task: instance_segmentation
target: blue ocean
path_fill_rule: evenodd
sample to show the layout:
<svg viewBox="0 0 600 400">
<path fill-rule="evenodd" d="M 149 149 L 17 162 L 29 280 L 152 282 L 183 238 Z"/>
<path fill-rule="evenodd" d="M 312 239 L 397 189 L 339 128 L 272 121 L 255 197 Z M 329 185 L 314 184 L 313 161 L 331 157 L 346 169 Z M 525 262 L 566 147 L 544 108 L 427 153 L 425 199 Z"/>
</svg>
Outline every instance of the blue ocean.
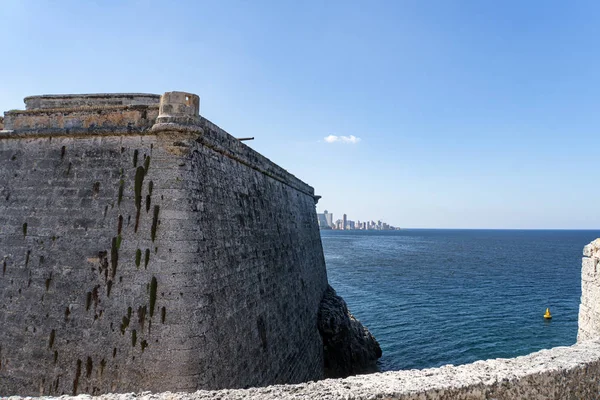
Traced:
<svg viewBox="0 0 600 400">
<path fill-rule="evenodd" d="M 540 230 L 415 230 L 394 231 L 321 231 L 321 235 L 330 283 L 347 302 L 352 313 L 367 326 L 378 340 L 384 353 L 378 365 L 382 371 L 434 367 L 450 364 L 458 365 L 484 359 L 524 355 L 541 349 L 575 344 L 576 340 L 578 311 L 581 292 L 581 259 L 583 246 L 600 236 L 600 231 Z M 544 319 L 543 314 L 548 306 L 553 316 L 550 321 Z"/>
</svg>

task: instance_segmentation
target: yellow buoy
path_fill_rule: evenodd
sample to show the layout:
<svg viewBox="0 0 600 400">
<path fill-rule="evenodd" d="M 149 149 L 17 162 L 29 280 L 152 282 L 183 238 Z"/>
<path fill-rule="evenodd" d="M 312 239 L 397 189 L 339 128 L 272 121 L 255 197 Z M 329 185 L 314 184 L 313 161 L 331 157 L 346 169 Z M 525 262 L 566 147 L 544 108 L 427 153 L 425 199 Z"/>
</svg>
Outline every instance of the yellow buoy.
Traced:
<svg viewBox="0 0 600 400">
<path fill-rule="evenodd" d="M 549 308 L 547 308 L 545 313 L 544 316 L 545 319 L 551 319 L 552 317 L 551 312 L 550 314 Z"/>
</svg>

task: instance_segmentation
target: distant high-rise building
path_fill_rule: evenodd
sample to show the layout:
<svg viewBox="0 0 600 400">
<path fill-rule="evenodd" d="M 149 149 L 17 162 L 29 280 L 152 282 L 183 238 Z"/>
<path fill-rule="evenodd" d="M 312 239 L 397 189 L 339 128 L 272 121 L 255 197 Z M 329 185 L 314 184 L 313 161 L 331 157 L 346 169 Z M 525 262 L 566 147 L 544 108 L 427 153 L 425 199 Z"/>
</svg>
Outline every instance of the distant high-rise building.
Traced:
<svg viewBox="0 0 600 400">
<path fill-rule="evenodd" d="M 325 214 L 317 213 L 318 221 L 318 225 L 320 229 L 327 229 L 328 226 Z"/>
<path fill-rule="evenodd" d="M 334 227 L 333 220 L 333 214 L 329 214 L 327 210 L 325 210 L 324 213 L 317 213 L 318 220 L 318 224 L 320 229 L 331 229 Z"/>
<path fill-rule="evenodd" d="M 347 221 L 347 215 L 345 214 L 343 214 L 343 222 L 342 226 L 343 228 L 341 229 L 346 229 Z"/>
<path fill-rule="evenodd" d="M 329 211 L 325 210 L 324 213 L 327 224 L 329 227 L 333 227 L 333 214 L 327 212 Z"/>
</svg>

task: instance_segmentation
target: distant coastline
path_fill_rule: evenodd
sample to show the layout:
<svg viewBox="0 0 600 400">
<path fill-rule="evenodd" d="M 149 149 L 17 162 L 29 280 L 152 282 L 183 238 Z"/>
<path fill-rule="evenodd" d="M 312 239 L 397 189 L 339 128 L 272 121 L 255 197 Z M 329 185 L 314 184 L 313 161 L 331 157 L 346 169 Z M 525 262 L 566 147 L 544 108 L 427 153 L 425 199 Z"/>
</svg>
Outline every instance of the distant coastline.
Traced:
<svg viewBox="0 0 600 400">
<path fill-rule="evenodd" d="M 317 213 L 319 228 L 321 230 L 376 230 L 380 231 L 399 230 L 402 228 L 392 226 L 387 223 L 380 220 L 376 222 L 372 220 L 370 221 L 355 221 L 347 219 L 347 214 L 343 214 L 343 218 L 333 221 L 333 214 L 328 212 L 326 209 L 323 213 Z"/>
</svg>

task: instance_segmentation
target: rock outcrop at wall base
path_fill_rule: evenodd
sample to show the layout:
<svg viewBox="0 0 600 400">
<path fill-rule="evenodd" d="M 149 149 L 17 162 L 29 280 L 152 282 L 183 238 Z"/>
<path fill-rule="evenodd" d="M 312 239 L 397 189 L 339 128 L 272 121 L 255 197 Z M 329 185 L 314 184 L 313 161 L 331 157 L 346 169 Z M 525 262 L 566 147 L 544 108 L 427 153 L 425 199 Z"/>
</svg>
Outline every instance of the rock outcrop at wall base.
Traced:
<svg viewBox="0 0 600 400">
<path fill-rule="evenodd" d="M 325 368 L 325 376 L 329 378 L 338 378 L 358 374 L 377 371 L 376 362 L 381 356 L 382 352 L 378 342 L 365 326 L 350 313 L 344 299 L 337 295 L 334 289 L 328 285 L 320 305 L 318 316 L 318 327 L 323 339 Z"/>
</svg>

